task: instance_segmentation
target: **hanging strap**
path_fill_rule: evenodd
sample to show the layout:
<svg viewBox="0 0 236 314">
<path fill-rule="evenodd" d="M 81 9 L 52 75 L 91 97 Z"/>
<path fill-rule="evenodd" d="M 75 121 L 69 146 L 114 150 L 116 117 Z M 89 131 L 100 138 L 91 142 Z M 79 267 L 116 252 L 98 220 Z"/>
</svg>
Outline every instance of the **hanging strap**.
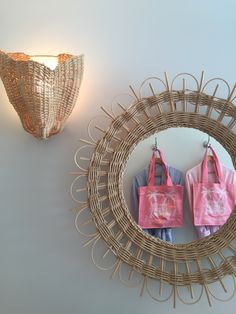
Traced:
<svg viewBox="0 0 236 314">
<path fill-rule="evenodd" d="M 158 151 L 160 157 L 162 168 L 164 172 L 165 179 L 165 183 L 163 183 L 163 185 L 172 186 L 173 184 L 171 179 L 168 173 L 167 168 L 162 155 L 161 151 L 158 149 L 155 150 Z M 153 151 L 152 157 L 150 163 L 149 171 L 148 182 L 148 186 L 154 186 L 154 179 L 155 161 L 155 152 Z"/>
<path fill-rule="evenodd" d="M 213 159 L 213 164 L 215 172 L 216 177 L 219 183 L 220 183 L 224 182 L 223 178 L 219 161 L 217 156 L 214 150 L 210 145 L 206 150 L 203 161 L 202 160 L 201 177 L 201 182 L 203 183 L 207 183 L 208 181 L 208 148 L 211 150 Z"/>
</svg>

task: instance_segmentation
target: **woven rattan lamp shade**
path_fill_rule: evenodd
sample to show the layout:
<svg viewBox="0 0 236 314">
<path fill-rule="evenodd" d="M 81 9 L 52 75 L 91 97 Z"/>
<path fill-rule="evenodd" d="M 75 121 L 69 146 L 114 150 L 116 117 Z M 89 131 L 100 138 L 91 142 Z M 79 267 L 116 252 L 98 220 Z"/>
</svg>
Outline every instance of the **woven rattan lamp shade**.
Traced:
<svg viewBox="0 0 236 314">
<path fill-rule="evenodd" d="M 82 78 L 83 72 L 83 55 L 78 56 L 74 56 L 67 54 L 60 54 L 56 56 L 58 64 L 54 70 L 41 63 L 31 60 L 31 56 L 21 53 L 6 53 L 0 50 L 0 75 L 6 90 L 9 100 L 14 107 L 20 118 L 23 126 L 25 130 L 37 138 L 45 139 L 60 132 L 72 111 L 77 99 Z"/>
</svg>

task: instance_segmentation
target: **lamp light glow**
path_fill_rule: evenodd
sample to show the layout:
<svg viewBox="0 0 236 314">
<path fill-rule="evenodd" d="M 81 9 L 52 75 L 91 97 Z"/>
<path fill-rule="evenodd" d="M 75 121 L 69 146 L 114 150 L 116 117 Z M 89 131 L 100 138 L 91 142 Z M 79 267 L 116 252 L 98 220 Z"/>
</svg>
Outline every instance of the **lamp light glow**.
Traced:
<svg viewBox="0 0 236 314">
<path fill-rule="evenodd" d="M 58 64 L 58 60 L 57 56 L 49 55 L 31 55 L 30 58 L 30 60 L 43 64 L 48 67 L 52 70 L 54 70 Z"/>
</svg>

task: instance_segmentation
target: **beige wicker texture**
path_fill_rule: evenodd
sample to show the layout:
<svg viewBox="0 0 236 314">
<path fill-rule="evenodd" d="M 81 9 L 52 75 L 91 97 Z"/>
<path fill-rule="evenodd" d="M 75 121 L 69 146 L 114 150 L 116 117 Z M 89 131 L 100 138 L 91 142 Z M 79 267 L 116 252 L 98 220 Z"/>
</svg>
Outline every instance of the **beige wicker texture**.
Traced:
<svg viewBox="0 0 236 314">
<path fill-rule="evenodd" d="M 76 226 L 79 232 L 89 237 L 85 245 L 92 245 L 92 258 L 98 269 L 113 269 L 112 277 L 118 276 L 124 283 L 130 286 L 136 286 L 132 282 L 132 278 L 135 271 L 142 275 L 142 280 L 136 284 L 140 287 L 140 295 L 146 292 L 154 299 L 158 301 L 164 301 L 162 297 L 164 286 L 169 285 L 171 289 L 169 295 L 165 300 L 172 299 L 175 308 L 177 299 L 187 304 L 196 303 L 205 293 L 210 307 L 213 299 L 221 300 L 210 290 L 210 285 L 218 281 L 227 299 L 233 298 L 235 291 L 236 259 L 236 206 L 225 225 L 216 233 L 205 238 L 186 244 L 171 244 L 153 237 L 142 231 L 131 216 L 123 195 L 123 175 L 129 156 L 137 144 L 150 135 L 171 127 L 189 127 L 201 130 L 218 140 L 229 153 L 235 168 L 236 164 L 236 108 L 233 103 L 235 87 L 229 91 L 227 99 L 216 98 L 217 85 L 212 95 L 205 94 L 205 89 L 212 80 L 203 85 L 203 72 L 199 83 L 196 78 L 192 76 L 196 82 L 196 90 L 187 90 L 185 78 L 182 80 L 181 89 L 173 90 L 174 81 L 190 74 L 177 75 L 170 85 L 165 72 L 165 81 L 158 79 L 164 85 L 164 92 L 155 93 L 153 86 L 149 84 L 151 96 L 145 97 L 139 96 L 131 86 L 134 97 L 134 103 L 127 109 L 118 104 L 124 111 L 116 117 L 111 112 L 102 108 L 103 112 L 111 119 L 109 129 L 95 128 L 103 133 L 100 140 L 94 140 L 89 129 L 90 140 L 80 140 L 86 145 L 78 149 L 75 155 L 75 161 L 80 170 L 74 173 L 76 176 L 71 187 L 72 198 L 79 203 L 76 219 Z M 115 262 L 109 267 L 104 267 L 97 264 L 94 254 L 95 248 L 100 239 L 104 240 L 108 248 L 104 256 L 109 253 L 115 257 Z M 154 279 L 158 284 L 159 296 L 154 296 L 150 291 L 149 282 Z M 232 276 L 233 287 L 230 293 L 224 282 L 226 275 Z M 179 289 L 184 286 L 188 287 L 185 292 L 189 294 L 190 301 L 186 301 L 181 296 Z M 90 158 L 82 156 L 84 150 L 93 148 L 94 152 Z M 94 232 L 86 234 L 85 227 L 93 224 L 97 227 Z M 196 284 L 200 285 L 201 289 L 200 296 L 196 297 L 193 291 Z M 124 264 L 130 269 L 129 273 L 122 277 L 122 268 Z M 89 162 L 87 168 L 81 166 L 81 160 Z M 85 211 L 91 218 L 84 221 L 83 216 Z M 87 201 L 83 196 L 87 190 Z M 81 187 L 83 179 L 85 184 Z"/>
<path fill-rule="evenodd" d="M 21 120 L 23 126 L 25 130 L 37 138 L 45 139 L 60 132 L 73 109 L 77 99 L 83 73 L 83 56 L 74 56 L 67 54 L 61 54 L 57 55 L 58 63 L 57 67 L 53 70 L 43 64 L 30 60 L 30 56 L 23 53 L 5 53 L 0 50 L 0 75 L 6 90 L 9 100 L 13 105 Z"/>
</svg>

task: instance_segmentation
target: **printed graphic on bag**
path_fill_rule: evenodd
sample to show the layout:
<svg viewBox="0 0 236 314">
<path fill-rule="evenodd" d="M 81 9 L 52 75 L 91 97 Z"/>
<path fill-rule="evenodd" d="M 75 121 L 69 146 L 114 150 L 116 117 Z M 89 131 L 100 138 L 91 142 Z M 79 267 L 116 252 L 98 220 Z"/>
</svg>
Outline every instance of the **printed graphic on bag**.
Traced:
<svg viewBox="0 0 236 314">
<path fill-rule="evenodd" d="M 165 193 L 157 192 L 149 190 L 147 193 L 148 194 L 148 198 L 150 202 L 150 213 L 149 217 L 152 218 L 162 218 L 169 219 L 175 208 L 176 207 L 174 193 L 170 191 L 171 192 Z"/>
<path fill-rule="evenodd" d="M 226 196 L 227 192 L 223 187 L 222 189 L 218 188 L 212 188 L 202 187 L 202 189 L 201 193 L 205 200 L 205 206 L 204 208 L 205 214 L 214 215 L 224 215 L 225 213 L 225 208 Z"/>
</svg>

